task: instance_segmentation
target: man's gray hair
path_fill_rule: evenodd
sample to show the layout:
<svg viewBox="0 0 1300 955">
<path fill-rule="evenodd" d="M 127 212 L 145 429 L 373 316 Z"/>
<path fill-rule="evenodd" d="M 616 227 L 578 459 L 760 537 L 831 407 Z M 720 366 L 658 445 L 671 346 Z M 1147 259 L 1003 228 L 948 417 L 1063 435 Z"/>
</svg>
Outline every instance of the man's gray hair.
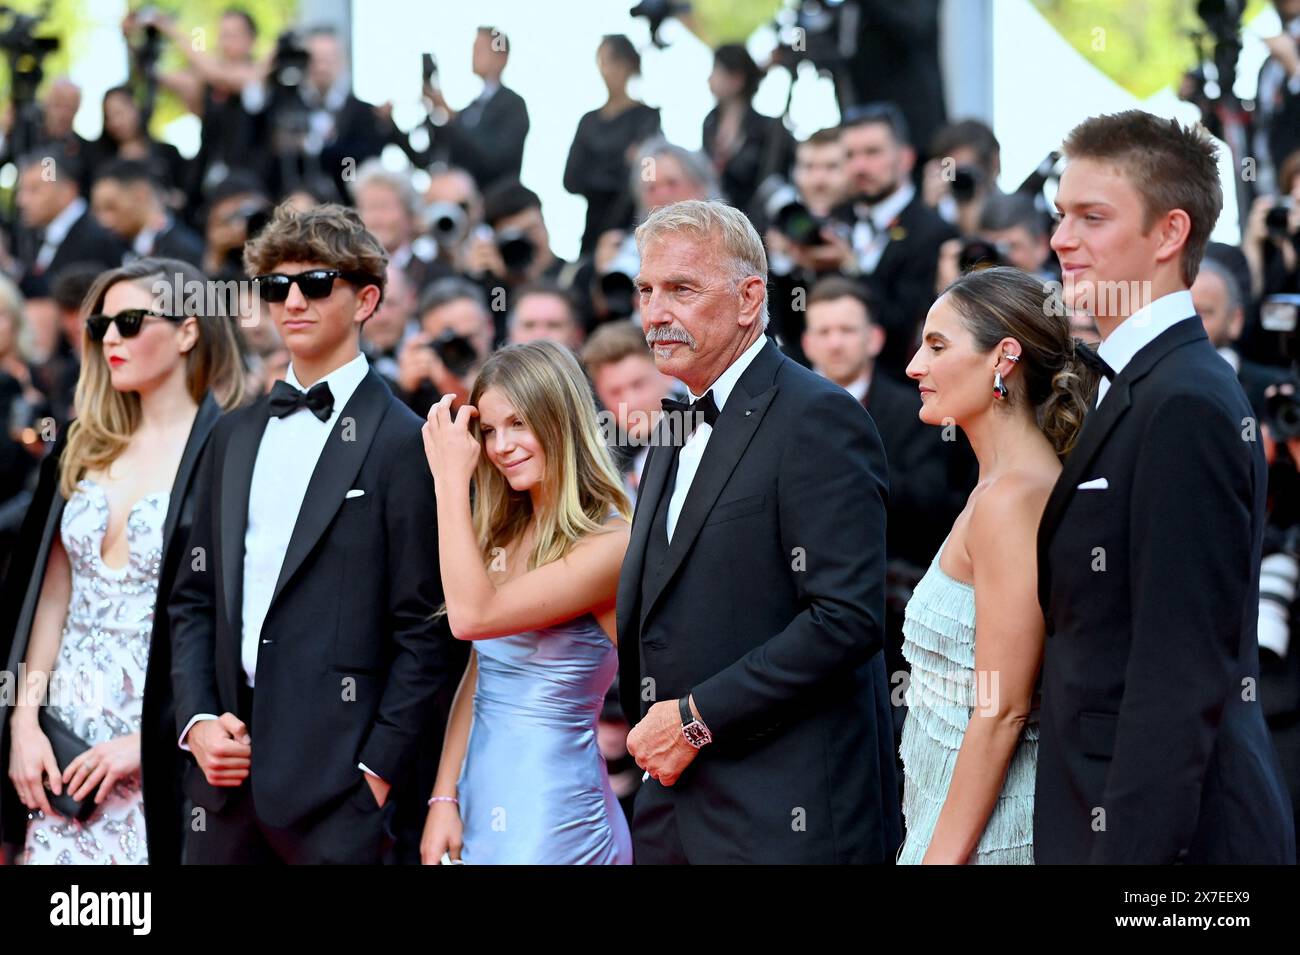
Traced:
<svg viewBox="0 0 1300 955">
<path fill-rule="evenodd" d="M 641 185 L 647 167 L 652 170 L 661 158 L 670 158 L 676 162 L 686 177 L 692 181 L 703 199 L 721 199 L 718 180 L 711 161 L 703 153 L 689 150 L 671 143 L 661 135 L 656 135 L 642 142 L 635 156 L 630 173 L 630 190 L 637 202 L 640 214 L 644 215 L 648 211 L 641 203 Z"/>
<path fill-rule="evenodd" d="M 378 157 L 363 162 L 357 171 L 356 181 L 352 185 L 351 193 L 354 201 L 361 190 L 370 185 L 381 185 L 395 192 L 411 219 L 418 219 L 422 203 L 414 187 L 409 172 L 389 170 Z"/>
<path fill-rule="evenodd" d="M 733 287 L 752 275 L 763 278 L 764 291 L 761 313 L 764 330 L 769 322 L 767 295 L 768 272 L 766 252 L 759 235 L 747 216 L 736 208 L 715 200 L 684 200 L 664 206 L 652 212 L 635 231 L 636 244 L 642 259 L 648 242 L 667 235 L 684 234 L 707 241 L 711 247 L 718 249 L 724 263 L 730 270 Z"/>
</svg>

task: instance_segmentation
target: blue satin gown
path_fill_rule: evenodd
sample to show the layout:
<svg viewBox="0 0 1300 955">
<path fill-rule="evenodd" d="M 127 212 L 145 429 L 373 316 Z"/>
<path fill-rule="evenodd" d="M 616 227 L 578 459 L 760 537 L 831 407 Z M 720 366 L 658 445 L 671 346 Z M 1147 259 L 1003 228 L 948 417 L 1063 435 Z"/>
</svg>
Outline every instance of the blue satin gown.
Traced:
<svg viewBox="0 0 1300 955">
<path fill-rule="evenodd" d="M 478 670 L 472 725 L 458 789 L 464 831 L 462 859 L 466 864 L 631 864 L 633 855 L 627 821 L 612 791 L 596 737 L 597 718 L 617 668 L 617 650 L 591 613 L 548 628 L 475 642 Z"/>
</svg>

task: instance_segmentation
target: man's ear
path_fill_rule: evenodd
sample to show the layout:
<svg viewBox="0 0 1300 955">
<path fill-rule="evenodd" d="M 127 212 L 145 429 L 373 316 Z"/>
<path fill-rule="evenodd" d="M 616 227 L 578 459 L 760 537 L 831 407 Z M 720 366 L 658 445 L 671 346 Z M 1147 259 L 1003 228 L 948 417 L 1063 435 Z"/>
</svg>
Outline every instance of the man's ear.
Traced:
<svg viewBox="0 0 1300 955">
<path fill-rule="evenodd" d="M 378 286 L 373 284 L 369 284 L 358 289 L 356 294 L 358 306 L 353 318 L 355 323 L 360 324 L 372 316 L 379 304 L 382 294 Z"/>
<path fill-rule="evenodd" d="M 741 281 L 739 288 L 741 299 L 741 324 L 746 326 L 752 322 L 761 320 L 762 308 L 766 294 L 766 286 L 762 276 L 752 275 Z"/>
<path fill-rule="evenodd" d="M 1181 256 L 1190 235 L 1191 222 L 1188 213 L 1184 210 L 1176 208 L 1166 213 L 1159 224 L 1160 234 L 1160 244 L 1156 251 L 1157 262 L 1163 262 Z"/>
</svg>

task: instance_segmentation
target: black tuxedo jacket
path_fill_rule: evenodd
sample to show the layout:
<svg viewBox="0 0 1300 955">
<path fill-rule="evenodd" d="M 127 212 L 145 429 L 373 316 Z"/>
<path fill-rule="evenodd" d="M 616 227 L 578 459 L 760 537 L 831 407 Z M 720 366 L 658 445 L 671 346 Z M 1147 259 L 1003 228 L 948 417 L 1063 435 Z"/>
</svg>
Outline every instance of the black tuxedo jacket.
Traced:
<svg viewBox="0 0 1300 955">
<path fill-rule="evenodd" d="M 50 281 L 67 265 L 87 263 L 97 265 L 104 269 L 120 266 L 127 248 L 118 238 L 102 227 L 89 210 L 76 220 L 57 249 L 49 265 L 43 274 Z"/>
<path fill-rule="evenodd" d="M 442 602 L 433 483 L 423 452 L 419 419 L 400 403 L 372 369 L 345 406 L 315 468 L 291 538 L 262 631 L 253 699 L 251 785 L 259 819 L 274 826 L 290 826 L 359 784 L 358 761 L 398 788 L 411 770 L 440 688 L 460 675 L 451 664 L 452 638 L 432 617 Z M 196 713 L 239 713 L 238 692 L 245 679 L 241 663 L 243 559 L 252 471 L 268 416 L 265 398 L 218 421 L 198 476 L 195 526 L 171 598 L 176 736 Z M 218 811 L 232 790 L 210 786 L 193 761 L 185 776 L 186 790 L 197 805 Z M 364 495 L 346 498 L 349 489 L 363 489 Z"/>
<path fill-rule="evenodd" d="M 918 190 L 916 195 L 897 217 L 892 231 L 895 236 L 886 245 L 873 272 L 862 277 L 873 298 L 873 319 L 886 330 L 886 340 L 876 364 L 898 379 L 906 382 L 905 369 L 915 352 L 919 330 L 935 297 L 936 271 L 940 244 L 959 235 L 954 227 L 925 205 Z M 856 221 L 853 202 L 838 206 L 834 214 L 850 224 Z"/>
<path fill-rule="evenodd" d="M 436 126 L 427 117 L 422 124 L 428 132 L 430 144 L 425 150 L 414 150 L 407 137 L 390 124 L 390 140 L 396 143 L 416 165 L 426 169 L 432 162 L 441 161 L 464 168 L 473 176 L 482 193 L 499 181 L 519 177 L 525 140 L 531 126 L 525 102 L 519 94 L 502 85 L 484 106 L 476 122 L 467 123 L 463 112 L 443 126 Z"/>
<path fill-rule="evenodd" d="M 1195 315 L 1167 329 L 1132 358 L 1089 417 L 1044 510 L 1038 537 L 1039 592 L 1047 624 L 1034 828 L 1037 863 L 1294 863 L 1292 812 L 1257 693 L 1259 572 L 1265 517 L 1266 467 L 1251 409 L 1231 369 L 1210 344 Z M 1106 480 L 1107 488 L 1078 490 L 1081 483 Z"/>
<path fill-rule="evenodd" d="M 163 550 L 159 571 L 157 611 L 154 615 L 142 702 L 141 739 L 142 777 L 145 791 L 144 810 L 150 864 L 179 864 L 185 819 L 180 783 L 184 765 L 176 743 L 170 677 L 170 629 L 165 605 L 178 565 L 182 562 L 193 519 L 193 482 L 201 454 L 221 411 L 210 395 L 200 405 L 173 482 L 163 528 Z M 10 672 L 16 673 L 25 658 L 51 547 L 59 531 L 66 502 L 58 491 L 59 467 L 63 447 L 62 440 L 42 465 L 41 477 L 22 532 L 22 541 L 5 588 L 5 603 L 16 614 L 4 631 L 13 635 L 7 651 Z M 8 732 L 0 749 L 6 769 L 0 789 L 0 821 L 5 841 L 21 843 L 25 829 L 25 813 L 8 778 Z M 10 708 L 4 707 L 0 719 L 8 718 Z"/>
<path fill-rule="evenodd" d="M 902 837 L 894 769 L 892 720 L 883 655 L 886 469 L 881 443 L 869 415 L 844 389 L 786 358 L 770 340 L 741 375 L 722 410 L 661 563 L 646 556 L 652 528 L 675 450 L 665 443 L 650 447 L 617 597 L 621 703 L 634 724 L 655 700 L 673 700 L 690 693 L 714 737 L 672 787 L 644 785 L 636 799 L 670 799 L 682 845 L 691 862 L 877 862 L 891 860 Z M 656 434 L 666 443 L 667 416 Z"/>
</svg>

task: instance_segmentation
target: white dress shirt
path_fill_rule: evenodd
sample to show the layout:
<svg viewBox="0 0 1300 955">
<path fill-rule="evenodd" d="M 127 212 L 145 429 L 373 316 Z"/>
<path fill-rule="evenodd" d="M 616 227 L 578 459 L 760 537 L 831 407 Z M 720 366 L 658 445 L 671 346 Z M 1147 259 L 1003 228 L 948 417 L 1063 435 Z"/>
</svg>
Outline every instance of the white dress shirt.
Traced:
<svg viewBox="0 0 1300 955">
<path fill-rule="evenodd" d="M 1105 360 L 1118 376 L 1137 353 L 1166 330 L 1181 321 L 1196 315 L 1191 292 L 1185 289 L 1161 296 L 1131 315 L 1121 323 L 1097 347 L 1098 355 Z M 1097 407 L 1109 390 L 1110 381 L 1103 377 L 1098 388 Z"/>
<path fill-rule="evenodd" d="M 915 188 L 909 179 L 902 186 L 873 206 L 858 205 L 857 209 L 860 215 L 865 211 L 865 218 L 860 218 L 852 231 L 852 243 L 861 272 L 869 274 L 874 272 L 890 240 L 890 228 L 894 221 L 915 198 Z"/>
<path fill-rule="evenodd" d="M 316 465 L 344 407 L 367 374 L 369 368 L 365 355 L 361 354 L 323 377 L 334 398 L 332 415 L 323 422 L 305 407 L 282 418 L 270 417 L 262 436 L 252 474 L 244 545 L 241 660 L 248 684 L 254 687 L 257 659 L 263 626 L 297 519 Z M 183 741 L 191 726 L 200 719 L 216 719 L 215 714 L 196 714 L 181 733 L 181 749 L 189 748 Z M 304 391 L 291 364 L 284 378 L 289 385 Z"/>
<path fill-rule="evenodd" d="M 669 504 L 667 519 L 667 539 L 671 542 L 676 524 L 713 429 L 711 425 L 701 422 L 683 445 L 679 453 L 678 471 Z M 744 371 L 763 348 L 768 340 L 766 333 L 761 335 L 724 371 L 710 387 L 718 412 L 722 411 L 729 396 Z M 692 402 L 701 397 L 688 392 Z"/>
<path fill-rule="evenodd" d="M 871 378 L 871 372 L 865 372 L 855 380 L 844 387 L 860 404 L 864 402 L 870 388 Z"/>
<path fill-rule="evenodd" d="M 88 206 L 85 199 L 78 196 L 50 221 L 44 231 L 43 241 L 34 263 L 36 269 L 41 272 L 48 268 L 71 228 L 87 210 Z"/>
</svg>

